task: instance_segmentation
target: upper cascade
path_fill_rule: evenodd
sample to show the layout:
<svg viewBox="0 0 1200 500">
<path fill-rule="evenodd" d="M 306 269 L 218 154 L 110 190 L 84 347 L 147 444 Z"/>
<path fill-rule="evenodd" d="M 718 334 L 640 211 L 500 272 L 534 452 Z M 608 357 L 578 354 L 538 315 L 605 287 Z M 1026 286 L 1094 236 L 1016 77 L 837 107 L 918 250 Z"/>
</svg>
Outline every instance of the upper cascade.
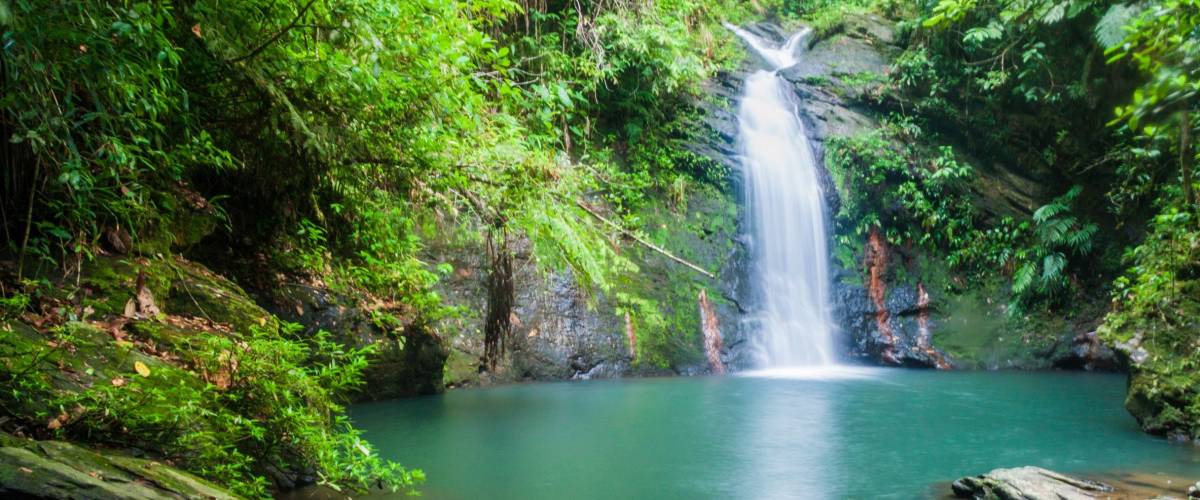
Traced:
<svg viewBox="0 0 1200 500">
<path fill-rule="evenodd" d="M 795 65 L 799 62 L 796 55 L 799 47 L 809 36 L 812 32 L 811 28 L 805 27 L 799 30 L 780 45 L 775 45 L 752 33 L 740 27 L 726 23 L 724 25 L 749 45 L 754 51 L 771 65 L 772 69 L 779 70 Z"/>
</svg>

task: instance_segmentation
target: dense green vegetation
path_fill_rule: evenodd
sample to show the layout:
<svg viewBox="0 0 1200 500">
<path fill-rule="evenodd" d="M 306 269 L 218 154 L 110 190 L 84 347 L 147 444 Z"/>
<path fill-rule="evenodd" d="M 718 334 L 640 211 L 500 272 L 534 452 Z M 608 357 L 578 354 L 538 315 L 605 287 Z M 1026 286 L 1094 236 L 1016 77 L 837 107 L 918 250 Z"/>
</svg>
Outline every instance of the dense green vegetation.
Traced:
<svg viewBox="0 0 1200 500">
<path fill-rule="evenodd" d="M 629 231 L 638 231 L 646 198 L 663 192 L 684 203 L 691 183 L 721 186 L 725 176 L 675 145 L 686 137 L 684 107 L 715 69 L 735 63 L 742 53 L 718 23 L 745 19 L 757 12 L 735 1 L 583 2 L 309 0 L 300 2 L 1 2 L 3 94 L 0 121 L 4 136 L 0 212 L 5 238 L 2 291 L 6 332 L 32 324 L 53 344 L 71 350 L 99 347 L 97 339 L 76 335 L 73 321 L 106 322 L 123 316 L 120 300 L 98 294 L 131 293 L 133 279 L 170 280 L 172 254 L 184 253 L 249 285 L 273 288 L 264 275 L 318 284 L 369 305 L 374 323 L 393 329 L 401 346 L 409 335 L 435 335 L 437 320 L 458 312 L 443 305 L 432 286 L 450 267 L 422 260 L 423 238 L 481 234 L 500 269 L 514 240 L 527 237 L 543 267 L 568 269 L 595 292 L 635 279 L 637 266 L 616 247 L 614 230 L 586 212 L 599 205 Z M 5 395 L 6 427 L 21 434 L 78 439 L 106 446 L 138 445 L 249 496 L 274 488 L 262 479 L 271 469 L 314 474 L 327 483 L 362 487 L 371 476 L 404 488 L 420 476 L 378 461 L 343 422 L 339 404 L 360 381 L 368 353 L 274 324 L 250 324 L 193 298 L 196 306 L 146 316 L 113 332 L 137 336 L 133 351 L 147 351 L 183 373 L 155 368 L 146 383 L 51 385 L 38 350 L 10 345 L 2 377 L 19 389 Z M 635 321 L 648 364 L 670 364 L 677 328 L 655 302 L 629 290 L 612 296 Z M 211 339 L 179 343 L 160 338 L 156 323 L 188 320 L 193 314 L 218 323 L 197 329 Z M 215 383 L 208 375 L 210 364 L 233 364 L 246 384 Z M 113 255 L 133 263 L 100 286 L 93 277 Z M 505 324 L 488 322 L 489 346 L 502 348 Z M 192 384 L 146 386 L 164 373 L 190 380 Z M 692 297 L 700 284 L 684 279 L 680 296 Z M 47 430 L 44 422 L 61 412 L 71 417 Z"/>
<path fill-rule="evenodd" d="M 733 225 L 732 208 L 711 205 L 697 221 L 688 199 L 727 189 L 727 170 L 685 149 L 702 81 L 740 62 L 742 51 L 720 24 L 769 17 L 814 24 L 820 36 L 836 36 L 847 16 L 873 11 L 897 22 L 901 48 L 886 78 L 862 77 L 872 92 L 857 97 L 884 118 L 878 130 L 830 141 L 827 160 L 842 200 L 836 215 L 843 254 L 877 228 L 892 242 L 941 260 L 959 278 L 1001 275 L 1012 315 L 1075 315 L 1081 302 L 1113 301 L 1100 333 L 1129 347 L 1134 380 L 1129 406 L 1150 431 L 1184 436 L 1200 435 L 1200 360 L 1193 130 L 1196 107 L 1199 3 L 1187 0 L 1140 3 L 1034 0 L 855 1 L 617 0 L 303 0 L 295 2 L 0 1 L 0 220 L 6 243 L 0 250 L 1 429 L 18 434 L 145 450 L 246 496 L 262 496 L 281 486 L 265 477 L 310 475 L 337 487 L 413 487 L 422 474 L 378 459 L 347 423 L 341 407 L 360 385 L 374 350 L 303 332 L 258 308 L 233 283 L 208 284 L 227 293 L 207 302 L 173 283 L 205 274 L 191 260 L 267 292 L 286 280 L 318 285 L 354 299 L 401 346 L 415 335 L 437 338 L 439 322 L 460 314 L 433 291 L 452 266 L 424 258 L 430 239 L 468 239 L 486 250 L 490 269 L 483 369 L 495 364 L 510 333 L 512 248 L 526 239 L 540 268 L 565 270 L 593 294 L 607 296 L 636 336 L 638 362 L 664 367 L 699 358 L 693 298 L 715 284 L 671 267 L 664 287 L 638 272 L 659 257 L 621 234 L 679 243 Z M 982 179 L 998 164 L 1032 180 L 1031 207 L 1000 203 Z M 117 362 L 119 373 L 91 365 L 82 350 Z M 161 312 L 152 300 L 179 297 Z M 681 253 L 707 267 L 715 258 Z M 244 302 L 244 310 L 205 311 Z"/>
<path fill-rule="evenodd" d="M 1195 323 L 1195 241 L 1197 237 L 1192 114 L 1196 106 L 1196 4 L 1192 2 L 1092 2 L 943 0 L 919 6 L 897 23 L 905 46 L 895 59 L 889 79 L 866 98 L 869 104 L 893 115 L 878 131 L 832 143 L 829 166 L 843 189 L 838 221 L 843 235 L 865 235 L 872 226 L 882 227 L 894 244 L 917 245 L 956 275 L 992 279 L 999 268 L 1010 291 L 1009 313 L 1025 330 L 1031 318 L 1078 317 L 1096 309 L 1085 304 L 1112 301 L 1099 333 L 1129 356 L 1133 378 L 1128 406 L 1150 432 L 1195 438 L 1200 388 L 1192 374 L 1200 355 L 1200 336 Z M 1026 178 L 1038 187 L 1027 206 L 1011 202 L 1004 186 L 986 182 L 998 169 Z M 842 246 L 862 245 L 843 236 Z"/>
</svg>

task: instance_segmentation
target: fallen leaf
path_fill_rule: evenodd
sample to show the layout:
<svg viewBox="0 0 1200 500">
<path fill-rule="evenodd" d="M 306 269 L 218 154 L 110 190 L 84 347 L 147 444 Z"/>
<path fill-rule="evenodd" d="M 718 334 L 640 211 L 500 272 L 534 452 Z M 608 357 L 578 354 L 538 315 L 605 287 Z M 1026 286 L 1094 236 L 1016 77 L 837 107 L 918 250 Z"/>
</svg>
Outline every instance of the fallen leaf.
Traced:
<svg viewBox="0 0 1200 500">
<path fill-rule="evenodd" d="M 140 361 L 136 361 L 134 365 L 135 370 L 140 376 L 145 377 L 149 377 L 151 373 L 150 369 L 146 365 Z"/>
<path fill-rule="evenodd" d="M 112 379 L 111 382 L 113 386 L 120 387 L 124 385 L 125 385 L 125 380 L 122 378 L 118 377 Z"/>
<path fill-rule="evenodd" d="M 129 318 L 136 318 L 136 305 L 134 299 L 129 299 L 125 305 L 123 315 Z"/>
</svg>

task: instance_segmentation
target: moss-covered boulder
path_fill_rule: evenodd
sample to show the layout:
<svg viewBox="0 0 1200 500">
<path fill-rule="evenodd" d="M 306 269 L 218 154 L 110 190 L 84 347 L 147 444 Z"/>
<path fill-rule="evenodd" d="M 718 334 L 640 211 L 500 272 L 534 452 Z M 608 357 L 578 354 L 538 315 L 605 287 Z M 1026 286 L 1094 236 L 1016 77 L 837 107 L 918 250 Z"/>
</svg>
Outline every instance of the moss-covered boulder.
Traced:
<svg viewBox="0 0 1200 500">
<path fill-rule="evenodd" d="M 88 498 L 93 499 L 232 499 L 239 497 L 207 481 L 159 462 L 106 451 L 94 450 L 62 441 L 38 441 L 23 439 L 0 433 L 0 495 L 9 496 L 60 499 Z"/>
<path fill-rule="evenodd" d="M 214 481 L 238 494 L 257 497 L 314 483 L 320 474 L 344 485 L 363 488 L 379 480 L 407 486 L 417 477 L 363 453 L 358 435 L 341 416 L 348 393 L 360 388 L 368 362 L 360 346 L 339 344 L 325 335 L 304 335 L 261 308 L 237 285 L 186 259 L 103 256 L 85 264 L 77 280 L 71 277 L 27 291 L 37 302 L 0 317 L 0 411 L 0 428 L 20 436 L 83 443 L 108 449 L 131 450 Z M 22 459 L 35 460 L 22 452 L 14 452 Z"/>
<path fill-rule="evenodd" d="M 1131 367 L 1126 407 L 1148 433 L 1167 436 L 1175 440 L 1200 442 L 1200 259 L 1195 258 L 1200 245 L 1200 230 L 1196 229 L 1191 215 L 1169 206 L 1156 220 L 1145 241 L 1131 253 L 1136 262 L 1128 276 L 1118 279 L 1113 308 L 1099 330 L 1100 337 L 1117 348 Z"/>
<path fill-rule="evenodd" d="M 121 316 L 132 302 L 137 305 L 139 289 L 144 288 L 162 314 L 192 316 L 230 325 L 237 331 L 247 332 L 254 328 L 275 331 L 280 327 L 278 319 L 257 304 L 240 286 L 202 265 L 179 256 L 156 257 L 100 256 L 85 265 L 80 276 L 79 289 L 84 304 L 91 307 L 96 316 Z M 64 289 L 71 284 L 64 283 Z"/>
</svg>

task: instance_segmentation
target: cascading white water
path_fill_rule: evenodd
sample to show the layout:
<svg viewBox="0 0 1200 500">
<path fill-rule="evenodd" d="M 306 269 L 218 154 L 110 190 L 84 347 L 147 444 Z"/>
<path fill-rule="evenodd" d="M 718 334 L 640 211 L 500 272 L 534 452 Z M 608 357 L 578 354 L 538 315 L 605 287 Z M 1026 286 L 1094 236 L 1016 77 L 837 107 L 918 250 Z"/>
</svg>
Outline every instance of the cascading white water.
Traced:
<svg viewBox="0 0 1200 500">
<path fill-rule="evenodd" d="M 757 320 L 761 333 L 761 355 L 764 365 L 771 368 L 827 366 L 834 364 L 833 349 L 834 325 L 829 304 L 829 277 L 824 202 L 813 152 L 801 121 L 791 85 L 777 74 L 778 70 L 797 64 L 796 52 L 809 30 L 795 34 L 784 44 L 778 47 L 740 28 L 728 26 L 772 66 L 771 70 L 756 71 L 746 78 L 738 114 L 746 208 L 759 310 Z"/>
</svg>

